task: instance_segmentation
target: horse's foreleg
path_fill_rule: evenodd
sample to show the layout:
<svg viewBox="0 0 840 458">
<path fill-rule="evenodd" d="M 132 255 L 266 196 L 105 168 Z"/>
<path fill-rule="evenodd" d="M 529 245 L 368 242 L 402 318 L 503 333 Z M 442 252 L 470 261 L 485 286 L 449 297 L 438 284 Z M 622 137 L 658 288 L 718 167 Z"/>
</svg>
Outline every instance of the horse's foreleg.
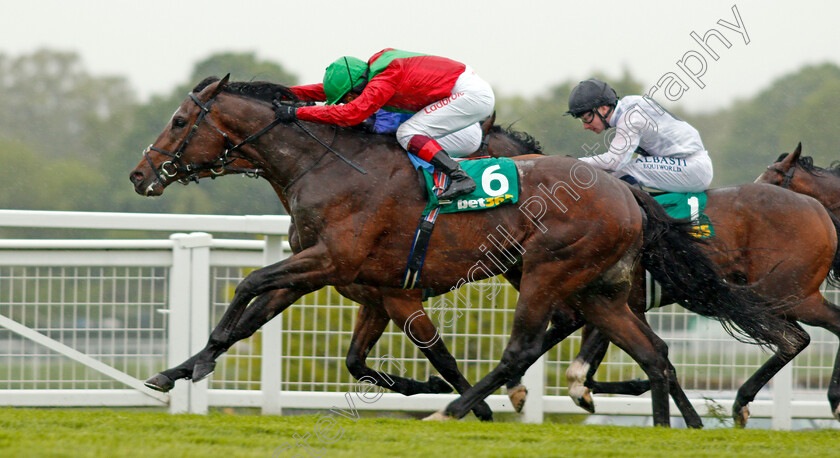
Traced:
<svg viewBox="0 0 840 458">
<path fill-rule="evenodd" d="M 335 263 L 331 262 L 327 248 L 321 244 L 317 244 L 279 262 L 256 270 L 247 275 L 237 286 L 232 300 L 221 321 L 210 336 L 211 342 L 227 342 L 230 335 L 236 327 L 240 317 L 253 299 L 267 292 L 277 290 L 286 290 L 298 293 L 292 302 L 302 295 L 319 289 L 329 284 L 331 280 L 339 280 L 336 276 Z"/>
<path fill-rule="evenodd" d="M 794 311 L 796 319 L 811 326 L 817 326 L 825 329 L 840 338 L 840 308 L 823 298 L 821 294 L 815 293 L 797 305 Z M 834 368 L 831 373 L 831 378 L 828 385 L 828 401 L 831 406 L 831 412 L 837 420 L 840 420 L 840 348 L 838 348 L 837 355 L 834 360 Z M 806 341 L 803 345 L 809 345 Z"/>
<path fill-rule="evenodd" d="M 197 356 L 192 374 L 193 381 L 198 381 L 212 373 L 215 363 L 215 359 L 237 341 L 252 334 L 267 321 L 261 318 L 265 304 L 271 304 L 269 309 L 276 309 L 275 315 L 286 308 L 303 295 L 321 288 L 326 285 L 331 275 L 335 273 L 334 266 L 327 254 L 326 246 L 318 244 L 279 262 L 252 272 L 237 286 L 232 300 L 221 321 L 211 333 L 207 346 Z M 258 300 L 253 307 L 248 307 L 252 300 L 271 291 L 277 291 L 277 298 L 267 297 L 263 300 Z M 253 309 L 245 323 L 239 323 L 247 309 Z"/>
<path fill-rule="evenodd" d="M 782 352 L 778 351 L 759 368 L 738 390 L 732 409 L 732 415 L 735 427 L 745 427 L 750 415 L 748 406 L 754 399 L 759 390 L 764 386 L 786 365 L 798 354 L 810 344 L 810 339 L 803 329 L 802 334 L 805 338 L 798 338 L 794 335 L 791 344 L 794 349 L 793 352 Z M 801 329 L 800 325 L 793 323 L 797 328 Z"/>
<path fill-rule="evenodd" d="M 196 382 L 201 380 L 213 372 L 216 359 L 237 342 L 251 336 L 266 323 L 286 309 L 299 298 L 310 291 L 302 290 L 282 289 L 264 293 L 256 298 L 245 310 L 236 326 L 229 331 L 218 326 L 212 331 L 207 345 L 198 355 L 192 375 L 192 380 Z"/>
<path fill-rule="evenodd" d="M 176 380 L 181 379 L 192 379 L 197 382 L 210 374 L 214 370 L 216 358 L 226 351 L 235 343 L 250 336 L 266 323 L 284 310 L 303 294 L 299 292 L 288 290 L 280 290 L 267 293 L 260 296 L 246 309 L 238 325 L 230 332 L 223 330 L 227 323 L 220 322 L 213 331 L 207 345 L 199 352 L 177 366 L 166 370 L 152 377 L 145 382 L 146 386 L 156 390 L 165 392 L 171 390 Z"/>
</svg>

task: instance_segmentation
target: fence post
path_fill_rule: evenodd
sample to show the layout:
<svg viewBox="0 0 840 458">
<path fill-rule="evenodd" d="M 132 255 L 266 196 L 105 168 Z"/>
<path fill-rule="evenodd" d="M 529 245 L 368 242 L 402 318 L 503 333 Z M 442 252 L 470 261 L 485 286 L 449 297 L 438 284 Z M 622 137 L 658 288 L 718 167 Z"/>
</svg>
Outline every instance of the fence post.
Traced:
<svg viewBox="0 0 840 458">
<path fill-rule="evenodd" d="M 169 238 L 173 241 L 172 264 L 169 277 L 167 334 L 168 338 L 168 367 L 174 367 L 188 358 L 190 349 L 189 323 L 190 319 L 189 294 L 190 266 L 191 259 L 189 251 L 182 246 L 181 241 L 188 235 L 183 233 L 171 234 Z M 189 412 L 189 398 L 191 386 L 190 382 L 178 381 L 170 392 L 169 412 L 174 414 Z"/>
<path fill-rule="evenodd" d="M 793 387 L 793 362 L 790 362 L 781 369 L 773 378 L 773 397 L 772 420 L 772 428 L 775 430 L 790 430 L 792 426 L 792 409 Z"/>
<path fill-rule="evenodd" d="M 543 424 L 544 419 L 545 369 L 545 355 L 543 355 L 527 370 L 522 379 L 522 383 L 528 390 L 528 396 L 523 411 L 522 422 L 527 423 Z"/>
<path fill-rule="evenodd" d="M 282 415 L 281 385 L 282 379 L 282 316 L 277 316 L 263 326 L 261 336 L 261 375 L 262 415 Z M 276 235 L 265 235 L 264 265 L 269 265 L 278 262 L 287 256 L 283 249 L 283 243 L 282 236 Z"/>
<path fill-rule="evenodd" d="M 210 278 L 210 247 L 212 243 L 212 237 L 209 233 L 193 232 L 183 242 L 185 247 L 190 250 L 191 258 L 190 303 L 190 355 L 195 354 L 205 347 L 209 338 Z M 189 413 L 206 414 L 208 410 L 208 393 L 209 377 L 201 381 L 192 384 L 190 398 Z"/>
<path fill-rule="evenodd" d="M 189 234 L 177 233 L 169 236 L 173 243 L 173 261 L 169 282 L 169 321 L 168 326 L 169 348 L 169 367 L 176 366 L 205 347 L 208 338 L 209 316 L 209 248 L 212 242 L 212 236 L 205 233 L 195 233 Z M 177 382 L 175 387 L 170 393 L 170 413 L 206 413 L 208 404 L 207 389 L 208 381 L 204 380 L 197 383 Z"/>
</svg>

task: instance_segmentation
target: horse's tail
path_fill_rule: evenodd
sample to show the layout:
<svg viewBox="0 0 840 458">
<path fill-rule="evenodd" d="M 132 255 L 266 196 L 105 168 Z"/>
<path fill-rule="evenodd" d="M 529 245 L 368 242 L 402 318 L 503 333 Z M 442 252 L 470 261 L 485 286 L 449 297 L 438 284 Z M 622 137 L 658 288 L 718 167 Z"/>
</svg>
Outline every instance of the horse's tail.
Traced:
<svg viewBox="0 0 840 458">
<path fill-rule="evenodd" d="M 840 287 L 840 220 L 832 212 L 827 210 L 837 234 L 838 244 L 831 265 L 831 269 L 827 278 L 829 284 L 836 287 Z"/>
<path fill-rule="evenodd" d="M 717 319 L 728 333 L 741 342 L 777 347 L 780 351 L 792 351 L 793 347 L 791 343 L 801 337 L 802 331 L 793 324 L 782 317 L 780 312 L 793 305 L 785 301 L 773 302 L 766 300 L 747 287 L 726 282 L 718 267 L 700 248 L 704 241 L 692 235 L 692 225 L 690 221 L 673 219 L 647 192 L 631 187 L 634 196 L 646 215 L 641 262 L 643 266 L 663 288 L 678 302 L 686 308 L 701 315 Z"/>
</svg>

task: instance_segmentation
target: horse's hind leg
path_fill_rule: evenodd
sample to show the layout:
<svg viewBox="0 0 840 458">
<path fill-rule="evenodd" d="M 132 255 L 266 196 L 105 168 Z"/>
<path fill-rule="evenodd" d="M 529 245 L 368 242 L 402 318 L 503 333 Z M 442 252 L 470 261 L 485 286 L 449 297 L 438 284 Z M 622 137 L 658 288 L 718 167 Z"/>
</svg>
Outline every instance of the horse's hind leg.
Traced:
<svg viewBox="0 0 840 458">
<path fill-rule="evenodd" d="M 567 369 L 566 374 L 569 395 L 576 404 L 591 413 L 595 413 L 594 403 L 589 390 L 594 387 L 589 383 L 594 382 L 593 377 L 608 349 L 609 341 L 590 325 L 584 325 L 581 336 L 582 342 L 579 353 Z M 593 389 L 592 393 L 598 392 Z"/>
<path fill-rule="evenodd" d="M 358 380 L 368 382 L 408 396 L 421 393 L 448 393 L 452 391 L 451 387 L 438 377 L 432 375 L 427 383 L 375 370 L 366 365 L 367 356 L 386 328 L 391 319 L 381 306 L 367 304 L 359 307 L 357 320 L 346 359 L 346 365 L 350 373 Z"/>
<path fill-rule="evenodd" d="M 390 317 L 403 331 L 406 335 L 424 354 L 434 367 L 443 377 L 449 383 L 460 393 L 466 392 L 471 386 L 459 369 L 455 359 L 448 350 L 444 342 L 440 337 L 436 328 L 422 307 L 422 303 L 419 296 L 406 295 L 404 290 L 383 289 L 383 303 Z M 492 421 L 492 410 L 483 400 L 472 409 L 477 418 L 483 421 Z M 435 377 L 429 381 L 435 380 L 449 388 L 443 381 Z"/>
<path fill-rule="evenodd" d="M 561 313 L 565 316 L 563 329 L 557 332 L 563 338 L 580 327 L 584 323 L 575 311 L 563 302 L 564 298 L 593 280 L 599 274 L 596 269 L 583 267 L 573 260 L 569 262 L 533 262 L 529 272 L 525 272 L 521 286 L 519 299 L 514 315 L 511 336 L 498 365 L 469 390 L 445 408 L 443 414 L 448 417 L 461 418 L 475 405 L 486 398 L 510 379 L 521 376 L 539 357 L 543 353 L 546 331 L 549 320 Z M 558 285 L 554 289 L 548 285 Z"/>
<path fill-rule="evenodd" d="M 648 376 L 651 383 L 652 403 L 653 416 L 655 425 L 664 426 L 670 426 L 670 421 L 668 399 L 670 388 L 670 378 L 676 376 L 671 372 L 667 357 L 667 345 L 660 339 L 640 320 L 625 307 L 623 311 L 614 307 L 607 314 L 597 308 L 589 307 L 584 311 L 587 321 L 593 324 L 607 337 L 631 356 L 642 368 Z"/>
<path fill-rule="evenodd" d="M 397 298 L 392 296 L 386 298 L 385 302 L 388 313 L 408 337 L 422 352 L 444 379 L 452 385 L 459 393 L 463 393 L 470 389 L 471 385 L 458 368 L 458 363 L 446 347 L 435 326 L 423 310 L 422 303 L 401 297 Z M 480 401 L 472 410 L 476 417 L 483 421 L 493 421 L 493 412 L 485 401 Z"/>
<path fill-rule="evenodd" d="M 439 336 L 436 329 L 423 310 L 419 292 L 415 291 L 378 289 L 354 285 L 339 289 L 341 294 L 365 305 L 360 308 L 354 333 L 347 359 L 347 366 L 353 376 L 360 380 L 365 380 L 408 396 L 420 393 L 450 393 L 453 386 L 461 393 L 471 386 L 458 369 L 456 360 L 452 356 Z M 394 321 L 421 350 L 446 381 L 432 374 L 427 382 L 423 382 L 375 371 L 366 366 L 365 361 L 367 355 L 381 335 L 390 320 Z M 492 420 L 492 412 L 485 402 L 473 409 L 479 419 L 487 421 Z"/>
<path fill-rule="evenodd" d="M 551 325 L 546 333 L 542 346 L 541 355 L 547 352 L 569 335 L 568 327 L 573 325 L 566 320 L 563 312 L 552 316 Z M 506 382 L 506 387 L 508 392 L 508 396 L 516 412 L 520 413 L 525 403 L 527 395 L 527 388 L 520 383 L 524 373 L 515 376 Z"/>
<path fill-rule="evenodd" d="M 593 377 L 609 345 L 609 341 L 601 335 L 598 330 L 594 329 L 586 340 L 575 362 L 580 359 L 593 362 L 585 374 L 585 385 L 590 388 L 592 394 L 602 393 L 638 396 L 650 390 L 651 386 L 650 380 L 633 380 L 618 382 L 596 382 Z M 677 381 L 676 371 L 668 361 L 669 371 L 669 389 L 671 396 L 682 415 L 688 426 L 694 428 L 703 428 L 702 420 Z M 569 392 L 573 399 L 577 401 L 573 395 L 578 393 L 573 392 L 573 383 L 581 384 L 580 379 L 583 375 L 583 368 L 578 374 L 571 374 L 577 376 L 577 380 L 572 380 L 569 376 L 572 365 L 567 372 L 567 379 L 570 379 Z M 584 393 L 581 397 L 580 407 L 587 408 L 582 402 L 589 400 L 590 412 L 594 413 L 594 405 L 588 393 Z M 648 326 L 646 320 L 640 319 Z M 598 354 L 590 354 L 598 350 Z"/>
<path fill-rule="evenodd" d="M 596 393 L 640 395 L 650 390 L 650 384 L 648 380 L 635 380 L 605 383 L 596 381 L 594 377 L 609 347 L 609 341 L 597 329 L 590 325 L 585 325 L 582 331 L 582 343 L 579 353 L 566 372 L 570 396 L 576 404 L 594 414 L 594 402 L 591 395 Z M 630 308 L 641 320 L 646 321 L 644 316 L 645 308 L 645 270 L 638 267 L 634 269 L 633 280 L 628 301 Z"/>
</svg>

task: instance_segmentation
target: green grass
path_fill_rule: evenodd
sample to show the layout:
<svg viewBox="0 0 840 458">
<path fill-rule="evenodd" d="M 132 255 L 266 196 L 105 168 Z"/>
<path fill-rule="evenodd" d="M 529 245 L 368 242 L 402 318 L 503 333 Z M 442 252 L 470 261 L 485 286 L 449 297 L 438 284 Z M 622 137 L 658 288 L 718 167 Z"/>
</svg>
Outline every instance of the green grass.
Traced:
<svg viewBox="0 0 840 458">
<path fill-rule="evenodd" d="M 531 425 L 512 423 L 483 424 L 473 421 L 429 423 L 414 420 L 366 419 L 353 420 L 335 415 L 336 425 L 329 435 L 337 435 L 340 426 L 342 435 L 330 444 L 325 444 L 315 437 L 316 424 L 323 415 L 289 416 L 282 417 L 215 413 L 206 416 L 111 410 L 67 409 L 26 409 L 0 408 L 0 456 L 12 457 L 23 456 L 212 456 L 233 457 L 248 456 L 271 457 L 284 443 L 295 444 L 294 434 L 301 436 L 311 433 L 308 442 L 320 456 L 411 457 L 451 456 L 458 457 L 633 456 L 692 456 L 836 456 L 840 431 L 832 430 L 785 432 L 761 430 L 697 430 L 555 424 Z M 294 455 L 311 456 L 302 448 L 294 447 L 276 455 L 290 457 Z"/>
</svg>

